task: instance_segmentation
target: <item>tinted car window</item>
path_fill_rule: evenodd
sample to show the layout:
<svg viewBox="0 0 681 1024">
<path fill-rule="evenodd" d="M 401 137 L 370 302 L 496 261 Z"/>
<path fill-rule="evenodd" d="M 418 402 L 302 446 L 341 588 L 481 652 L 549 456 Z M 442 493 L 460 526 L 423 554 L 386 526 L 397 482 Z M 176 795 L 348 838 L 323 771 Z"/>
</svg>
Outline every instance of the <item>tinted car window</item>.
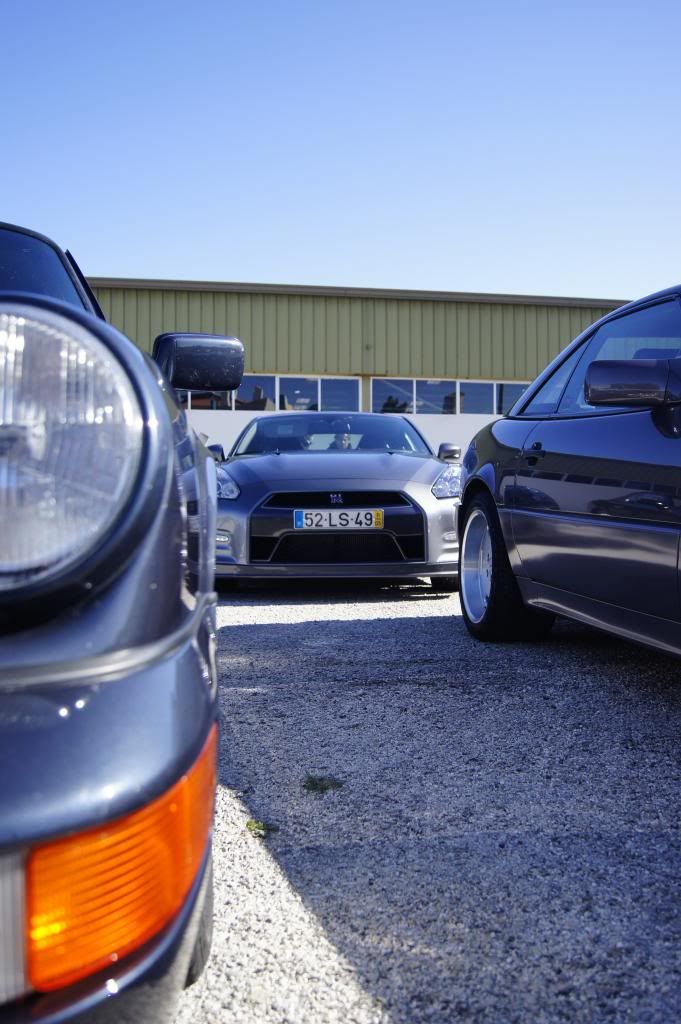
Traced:
<svg viewBox="0 0 681 1024">
<path fill-rule="evenodd" d="M 563 395 L 558 411 L 562 415 L 596 415 L 616 411 L 613 407 L 595 407 L 586 403 L 584 396 L 584 382 L 587 370 L 591 363 L 598 360 L 669 359 L 681 357 L 681 311 L 677 302 L 673 300 L 626 315 L 606 323 L 596 331 L 587 345 L 582 358 Z"/>
<path fill-rule="evenodd" d="M 84 303 L 66 268 L 55 250 L 49 245 L 40 239 L 24 233 L 0 228 L 0 290 L 19 292 L 29 292 L 55 298 L 83 309 Z"/>
<path fill-rule="evenodd" d="M 554 372 L 534 396 L 528 405 L 522 411 L 520 415 L 534 417 L 550 415 L 555 412 L 568 382 L 584 351 L 583 346 L 574 351 Z"/>
</svg>

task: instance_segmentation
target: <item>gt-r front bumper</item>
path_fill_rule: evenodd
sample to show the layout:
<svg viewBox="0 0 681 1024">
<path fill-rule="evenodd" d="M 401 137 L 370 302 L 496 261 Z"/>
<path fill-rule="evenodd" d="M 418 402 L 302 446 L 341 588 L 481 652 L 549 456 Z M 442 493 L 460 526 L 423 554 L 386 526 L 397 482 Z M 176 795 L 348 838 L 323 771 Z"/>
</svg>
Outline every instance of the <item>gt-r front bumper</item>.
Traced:
<svg viewBox="0 0 681 1024">
<path fill-rule="evenodd" d="M 436 499 L 427 487 L 422 487 L 419 493 L 374 491 L 344 492 L 344 510 L 379 508 L 383 511 L 383 527 L 379 529 L 295 529 L 294 510 L 320 508 L 321 492 L 271 492 L 252 509 L 244 510 L 243 503 L 220 500 L 218 506 L 216 576 L 223 579 L 306 579 L 333 578 L 356 579 L 413 579 L 421 577 L 458 576 L 458 536 L 456 526 L 459 499 Z"/>
</svg>

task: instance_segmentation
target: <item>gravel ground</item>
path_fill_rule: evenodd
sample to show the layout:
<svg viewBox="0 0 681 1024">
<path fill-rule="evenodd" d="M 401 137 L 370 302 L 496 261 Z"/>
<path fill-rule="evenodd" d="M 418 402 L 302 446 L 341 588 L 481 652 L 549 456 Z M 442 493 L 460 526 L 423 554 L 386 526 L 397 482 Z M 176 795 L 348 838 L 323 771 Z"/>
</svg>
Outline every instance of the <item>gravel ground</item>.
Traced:
<svg viewBox="0 0 681 1024">
<path fill-rule="evenodd" d="M 220 789 L 216 829 L 216 930 L 212 958 L 202 980 L 183 997 L 177 1024 L 213 1024 L 218 1021 L 312 1024 L 363 1022 L 661 1022 L 681 1021 L 681 702 L 680 663 L 564 622 L 544 645 L 482 645 L 468 638 L 455 596 L 437 595 L 424 587 L 281 587 L 241 591 L 222 600 L 219 608 L 222 732 Z M 322 794 L 302 787 L 308 776 L 330 777 L 343 785 Z M 246 829 L 248 817 L 277 828 L 262 840 Z"/>
</svg>

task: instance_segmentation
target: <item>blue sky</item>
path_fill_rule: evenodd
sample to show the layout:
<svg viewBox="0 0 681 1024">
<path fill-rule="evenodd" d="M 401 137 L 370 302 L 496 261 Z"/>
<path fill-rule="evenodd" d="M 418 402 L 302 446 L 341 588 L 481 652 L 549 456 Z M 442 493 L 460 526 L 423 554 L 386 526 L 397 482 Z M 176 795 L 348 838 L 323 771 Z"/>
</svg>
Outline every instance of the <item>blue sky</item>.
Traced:
<svg viewBox="0 0 681 1024">
<path fill-rule="evenodd" d="M 41 230 L 72 250 L 87 274 L 570 295 L 633 298 L 681 280 L 680 190 L 681 4 L 669 2 L 478 3 L 359 0 L 192 2 L 6 0 L 2 11 L 4 147 L 0 166 L 0 218 Z"/>
</svg>

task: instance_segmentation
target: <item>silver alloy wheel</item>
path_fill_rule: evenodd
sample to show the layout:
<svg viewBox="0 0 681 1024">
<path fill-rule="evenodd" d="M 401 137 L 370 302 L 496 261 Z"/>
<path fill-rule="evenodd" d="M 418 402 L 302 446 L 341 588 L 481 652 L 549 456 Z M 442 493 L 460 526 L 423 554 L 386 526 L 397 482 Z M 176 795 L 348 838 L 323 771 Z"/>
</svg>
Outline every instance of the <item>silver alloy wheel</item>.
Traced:
<svg viewBox="0 0 681 1024">
<path fill-rule="evenodd" d="M 488 521 L 483 511 L 479 508 L 474 510 L 467 522 L 463 537 L 461 563 L 461 594 L 468 617 L 474 623 L 479 623 L 485 615 L 491 590 L 492 562 L 492 543 Z"/>
</svg>

